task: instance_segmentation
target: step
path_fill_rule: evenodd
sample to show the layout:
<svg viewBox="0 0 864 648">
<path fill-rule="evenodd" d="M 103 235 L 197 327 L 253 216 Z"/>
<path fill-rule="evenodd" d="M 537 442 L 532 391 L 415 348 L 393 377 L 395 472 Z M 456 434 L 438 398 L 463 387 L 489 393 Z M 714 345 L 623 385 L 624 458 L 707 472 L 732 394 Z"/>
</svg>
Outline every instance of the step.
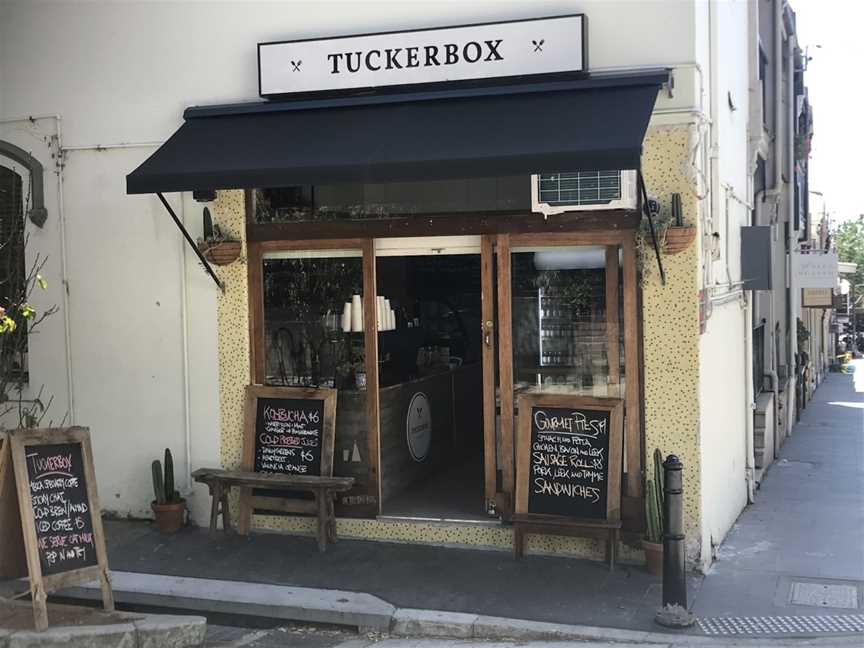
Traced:
<svg viewBox="0 0 864 648">
<path fill-rule="evenodd" d="M 117 571 L 112 571 L 111 578 L 115 601 L 123 607 L 153 607 L 194 612 L 328 624 L 354 627 L 362 631 L 387 632 L 396 608 L 382 599 L 365 593 L 199 578 L 169 576 Z M 102 600 L 99 582 L 93 582 L 57 592 L 57 596 L 65 600 Z"/>
</svg>

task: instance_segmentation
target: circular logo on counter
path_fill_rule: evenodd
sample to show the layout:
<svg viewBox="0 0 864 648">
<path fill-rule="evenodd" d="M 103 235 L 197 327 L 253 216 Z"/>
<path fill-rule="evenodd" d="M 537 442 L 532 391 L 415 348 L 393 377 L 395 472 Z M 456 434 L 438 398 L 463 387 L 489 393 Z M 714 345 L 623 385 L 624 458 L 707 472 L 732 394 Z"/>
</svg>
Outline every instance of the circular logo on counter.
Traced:
<svg viewBox="0 0 864 648">
<path fill-rule="evenodd" d="M 408 448 L 412 458 L 418 462 L 424 461 L 428 456 L 431 445 L 431 409 L 429 401 L 425 393 L 419 391 L 413 395 L 409 405 L 406 426 Z"/>
</svg>

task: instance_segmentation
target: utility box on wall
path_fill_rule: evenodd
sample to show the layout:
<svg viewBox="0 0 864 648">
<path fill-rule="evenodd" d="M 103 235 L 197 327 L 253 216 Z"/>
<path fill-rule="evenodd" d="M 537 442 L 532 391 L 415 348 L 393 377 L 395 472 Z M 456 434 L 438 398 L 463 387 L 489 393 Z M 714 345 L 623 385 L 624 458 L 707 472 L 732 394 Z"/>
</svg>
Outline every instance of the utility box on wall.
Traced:
<svg viewBox="0 0 864 648">
<path fill-rule="evenodd" d="M 772 267 L 771 226 L 743 226 L 741 230 L 741 274 L 744 290 L 772 290 Z"/>
</svg>

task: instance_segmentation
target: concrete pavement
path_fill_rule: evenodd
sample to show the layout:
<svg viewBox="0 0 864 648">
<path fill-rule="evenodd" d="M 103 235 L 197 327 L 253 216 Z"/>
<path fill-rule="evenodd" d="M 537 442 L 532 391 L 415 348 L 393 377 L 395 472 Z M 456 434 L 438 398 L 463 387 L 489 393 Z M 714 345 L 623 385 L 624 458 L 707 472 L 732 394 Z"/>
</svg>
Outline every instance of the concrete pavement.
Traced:
<svg viewBox="0 0 864 648">
<path fill-rule="evenodd" d="M 457 637 L 470 641 L 517 638 L 522 641 L 557 639 L 711 645 L 719 640 L 734 645 L 783 645 L 792 637 L 824 637 L 818 645 L 861 645 L 864 621 L 864 366 L 855 377 L 833 373 L 822 385 L 764 480 L 755 503 L 746 510 L 718 552 L 718 561 L 704 578 L 695 574 L 690 581 L 691 604 L 700 624 L 681 634 L 659 634 L 652 618 L 660 602 L 660 581 L 647 574 L 641 566 L 624 564 L 611 573 L 600 563 L 534 555 L 519 563 L 503 552 L 343 540 L 322 556 L 310 539 L 272 534 L 239 537 L 188 529 L 175 536 L 163 537 L 142 523 L 107 523 L 111 568 L 131 573 L 118 575 L 118 600 L 136 604 L 136 597 L 161 596 L 166 605 L 203 599 L 250 616 L 251 595 L 258 586 L 291 603 L 278 611 L 262 602 L 259 618 L 308 620 L 339 623 L 358 596 L 393 611 L 389 629 L 400 634 Z M 329 600 L 329 604 L 302 612 L 307 600 Z M 352 623 L 356 627 L 385 628 L 380 625 Z M 207 614 L 206 604 L 190 608 Z M 758 637 L 753 644 L 736 638 Z M 154 578 L 164 582 L 154 590 Z"/>
<path fill-rule="evenodd" d="M 727 617 L 726 624 L 734 629 L 736 617 L 763 617 L 775 620 L 778 625 L 820 623 L 816 617 L 845 617 L 864 614 L 864 362 L 858 361 L 855 376 L 831 373 L 819 388 L 757 491 L 755 502 L 745 510 L 717 552 L 717 559 L 694 596 L 691 608 L 701 618 Z M 864 630 L 864 615 L 859 628 Z"/>
</svg>

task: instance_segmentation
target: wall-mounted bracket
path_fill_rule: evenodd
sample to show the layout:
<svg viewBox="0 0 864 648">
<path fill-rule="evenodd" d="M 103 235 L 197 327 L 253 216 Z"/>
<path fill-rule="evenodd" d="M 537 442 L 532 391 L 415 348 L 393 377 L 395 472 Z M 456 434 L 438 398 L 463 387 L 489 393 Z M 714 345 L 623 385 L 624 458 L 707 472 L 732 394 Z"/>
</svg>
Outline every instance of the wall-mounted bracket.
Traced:
<svg viewBox="0 0 864 648">
<path fill-rule="evenodd" d="M 185 239 L 197 256 L 206 271 L 211 277 L 224 295 L 225 290 L 225 285 L 218 277 L 209 263 L 200 251 L 185 227 L 167 201 L 161 192 L 156 194 L 172 218 L 176 225 L 183 235 Z"/>
</svg>

